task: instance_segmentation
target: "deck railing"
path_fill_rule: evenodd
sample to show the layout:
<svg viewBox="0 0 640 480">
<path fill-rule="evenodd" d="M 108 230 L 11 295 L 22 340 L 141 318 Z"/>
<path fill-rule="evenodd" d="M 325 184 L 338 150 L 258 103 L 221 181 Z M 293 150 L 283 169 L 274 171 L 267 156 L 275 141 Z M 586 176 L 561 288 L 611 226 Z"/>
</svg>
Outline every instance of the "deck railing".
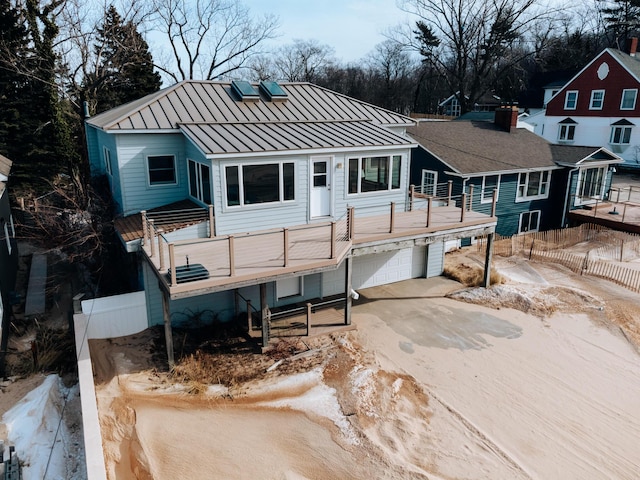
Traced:
<svg viewBox="0 0 640 480">
<path fill-rule="evenodd" d="M 485 205 L 490 202 L 477 197 L 487 194 L 487 192 L 483 192 L 474 196 L 474 184 L 467 185 L 462 193 L 457 195 L 453 195 L 453 183 L 450 179 L 448 182 L 427 186 L 420 186 L 410 185 L 409 194 L 409 211 L 416 209 L 416 203 L 422 200 L 427 202 L 427 211 L 431 211 L 432 206 L 449 206 L 454 205 L 461 208 L 461 222 L 464 222 L 464 211 L 472 211 L 481 205 Z M 496 213 L 497 198 L 498 190 L 494 189 L 488 192 L 491 194 L 491 216 L 494 217 Z"/>
</svg>

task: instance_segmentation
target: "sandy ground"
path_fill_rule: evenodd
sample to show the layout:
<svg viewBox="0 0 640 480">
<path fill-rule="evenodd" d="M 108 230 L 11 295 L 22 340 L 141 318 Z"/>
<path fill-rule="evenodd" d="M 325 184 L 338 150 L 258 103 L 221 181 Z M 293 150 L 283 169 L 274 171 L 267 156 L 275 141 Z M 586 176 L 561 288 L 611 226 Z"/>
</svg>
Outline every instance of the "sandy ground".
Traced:
<svg viewBox="0 0 640 480">
<path fill-rule="evenodd" d="M 420 279 L 361 291 L 361 301 L 354 309 L 353 319 L 359 330 L 309 341 L 310 353 L 284 363 L 248 383 L 211 387 L 207 393 L 189 394 L 192 386 L 171 384 L 154 366 L 150 353 L 152 333 L 91 343 L 108 478 L 273 479 L 384 478 L 475 479 L 598 479 L 602 478 L 635 479 L 640 468 L 640 418 L 640 356 L 637 349 L 639 309 L 637 296 L 602 281 L 576 276 L 561 268 L 498 257 L 497 268 L 511 280 L 497 290 L 463 289 L 455 281 Z M 456 291 L 455 299 L 443 295 Z M 494 305 L 492 309 L 472 302 Z"/>
</svg>

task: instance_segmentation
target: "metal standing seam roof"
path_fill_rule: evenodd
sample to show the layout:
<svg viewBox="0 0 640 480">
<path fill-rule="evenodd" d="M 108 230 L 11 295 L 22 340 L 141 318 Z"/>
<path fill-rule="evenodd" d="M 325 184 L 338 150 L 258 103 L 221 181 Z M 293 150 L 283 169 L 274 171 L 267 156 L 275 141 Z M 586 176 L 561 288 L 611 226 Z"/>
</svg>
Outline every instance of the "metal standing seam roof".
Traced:
<svg viewBox="0 0 640 480">
<path fill-rule="evenodd" d="M 205 155 L 288 151 L 327 148 L 399 146 L 409 147 L 415 144 L 385 128 L 366 121 L 340 122 L 286 122 L 258 123 L 186 124 L 179 125 L 182 131 Z"/>
<path fill-rule="evenodd" d="M 259 101 L 241 102 L 231 91 L 231 82 L 203 81 L 190 81 L 181 82 L 160 91 L 87 119 L 88 124 L 109 131 L 125 130 L 129 131 L 160 130 L 177 129 L 180 124 L 194 123 L 203 124 L 242 123 L 348 121 L 364 120 L 383 125 L 407 126 L 415 123 L 411 118 L 352 98 L 309 83 L 283 83 L 279 85 L 287 92 L 287 101 L 270 101 L 263 94 Z"/>
</svg>

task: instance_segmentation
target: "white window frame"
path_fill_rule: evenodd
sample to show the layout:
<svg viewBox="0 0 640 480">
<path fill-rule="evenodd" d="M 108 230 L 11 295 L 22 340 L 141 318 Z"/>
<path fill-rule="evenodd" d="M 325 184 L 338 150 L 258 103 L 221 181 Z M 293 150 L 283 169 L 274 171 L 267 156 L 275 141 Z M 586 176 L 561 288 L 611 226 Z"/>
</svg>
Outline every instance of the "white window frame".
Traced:
<svg viewBox="0 0 640 480">
<path fill-rule="evenodd" d="M 551 175 L 552 171 L 550 170 L 535 170 L 537 171 L 525 172 L 520 172 L 518 175 L 518 183 L 516 193 L 516 202 L 530 201 L 532 200 L 545 199 L 549 197 Z M 545 193 L 541 194 L 531 195 L 530 196 L 526 194 L 529 184 L 529 177 L 531 173 L 540 173 L 540 182 L 539 191 L 542 191 L 542 185 L 546 185 Z M 524 186 L 524 195 L 520 195 L 521 186 Z M 544 178 L 545 173 L 547 177 L 545 182 Z M 522 180 L 524 177 L 524 183 Z"/>
<path fill-rule="evenodd" d="M 202 167 L 205 167 L 209 169 L 209 203 L 212 203 L 212 184 L 211 165 L 190 159 L 188 159 L 187 166 L 187 174 L 189 186 L 189 195 L 201 202 L 207 204 L 204 198 L 204 187 L 203 182 Z M 192 194 L 192 184 L 191 171 L 190 167 L 192 163 L 194 165 L 195 173 L 195 180 L 196 184 L 195 186 L 196 194 L 195 198 Z"/>
<path fill-rule="evenodd" d="M 569 142 L 573 142 L 575 138 L 575 131 L 576 123 L 566 123 L 564 124 L 560 124 L 558 135 L 558 141 Z"/>
<path fill-rule="evenodd" d="M 578 174 L 576 190 L 575 205 L 583 205 L 593 203 L 604 198 L 606 182 L 607 180 L 608 167 L 604 166 L 592 166 L 590 167 L 584 167 L 579 169 Z M 597 170 L 599 173 L 600 182 L 597 186 L 595 195 L 589 194 L 585 195 L 583 181 L 584 177 L 589 170 Z"/>
<path fill-rule="evenodd" d="M 634 110 L 636 106 L 638 89 L 624 89 L 621 96 L 620 110 Z M 633 105 L 630 107 L 624 107 L 625 95 L 628 93 L 633 93 Z"/>
<path fill-rule="evenodd" d="M 500 185 L 501 179 L 501 174 L 495 174 L 493 175 L 486 175 L 482 177 L 481 199 L 481 203 L 493 203 L 493 191 L 495 190 L 497 192 L 496 201 L 498 200 L 499 196 Z M 487 177 L 498 177 L 495 185 L 495 189 L 493 190 L 487 191 L 486 180 Z"/>
<path fill-rule="evenodd" d="M 566 92 L 565 98 L 564 109 L 567 110 L 576 110 L 577 106 L 578 96 L 578 91 L 576 90 L 570 90 Z M 570 98 L 571 94 L 575 94 L 575 97 L 573 101 L 573 107 L 569 106 Z"/>
<path fill-rule="evenodd" d="M 106 146 L 104 147 L 103 148 L 103 152 L 106 172 L 111 176 L 112 176 L 112 165 L 110 155 L 110 151 Z"/>
<path fill-rule="evenodd" d="M 396 192 L 402 189 L 403 180 L 402 175 L 403 175 L 402 166 L 405 161 L 404 159 L 404 155 L 394 154 L 388 155 L 366 155 L 357 157 L 353 156 L 347 157 L 347 164 L 346 173 L 347 177 L 346 186 L 347 196 L 365 195 L 374 195 L 383 193 Z M 389 171 L 388 185 L 387 189 L 376 190 L 365 192 L 361 192 L 362 182 L 364 175 L 362 168 L 362 163 L 363 159 L 380 158 L 384 158 L 385 156 L 388 160 L 388 173 Z M 357 184 L 357 192 L 349 192 L 350 184 L 350 162 L 357 159 L 358 163 Z M 400 162 L 399 172 L 399 182 L 398 187 L 393 187 L 393 169 L 396 161 Z"/>
<path fill-rule="evenodd" d="M 154 188 L 160 187 L 173 186 L 178 184 L 178 175 L 176 161 L 176 156 L 172 154 L 155 154 L 153 155 L 147 155 L 145 159 L 145 164 L 147 176 L 147 183 L 149 187 Z M 150 159 L 158 157 L 171 157 L 173 160 L 173 168 L 174 180 L 170 182 L 151 182 L 151 176 Z"/>
<path fill-rule="evenodd" d="M 271 208 L 275 205 L 282 204 L 291 204 L 296 202 L 296 195 L 298 194 L 297 173 L 298 167 L 296 161 L 286 160 L 281 160 L 277 161 L 252 162 L 248 163 L 227 163 L 222 166 L 223 176 L 223 181 L 224 209 L 252 208 Z M 256 165 L 278 165 L 279 178 L 278 183 L 278 197 L 280 199 L 272 202 L 244 203 L 245 197 L 243 175 L 243 166 L 254 166 Z M 238 185 L 239 205 L 228 205 L 228 194 L 227 171 L 227 167 L 236 167 L 238 172 Z M 294 191 L 293 199 L 288 200 L 284 200 L 284 177 L 283 168 L 284 164 L 292 164 L 294 169 L 293 173 Z"/>
<path fill-rule="evenodd" d="M 275 284 L 276 296 L 278 300 L 287 298 L 291 298 L 300 297 L 304 295 L 304 279 L 303 275 L 298 277 L 294 277 L 286 279 L 276 280 Z M 285 289 L 279 286 L 279 282 L 293 281 L 298 280 L 298 293 L 288 293 L 286 290 L 281 296 L 280 291 Z"/>
<path fill-rule="evenodd" d="M 541 216 L 541 210 L 532 210 L 520 213 L 519 217 L 518 226 L 518 233 L 531 232 L 535 232 L 539 231 Z M 523 217 L 527 215 L 529 216 L 529 220 L 528 224 L 531 225 L 531 213 L 537 213 L 537 220 L 535 228 L 530 228 L 526 230 L 522 230 L 522 225 Z"/>
<path fill-rule="evenodd" d="M 426 169 L 422 169 L 421 176 L 420 193 L 427 195 L 437 196 L 437 186 L 438 172 L 433 170 Z M 433 191 L 429 192 L 425 191 L 425 174 L 433 175 Z"/>
<path fill-rule="evenodd" d="M 590 110 L 601 110 L 603 109 L 605 94 L 605 90 L 592 90 L 591 95 L 589 107 Z M 600 99 L 599 100 L 599 106 L 598 106 L 594 103 L 598 101 L 595 97 L 598 93 L 602 95 Z"/>
<path fill-rule="evenodd" d="M 613 145 L 629 145 L 632 132 L 632 126 L 628 125 L 613 125 L 611 129 L 610 139 L 609 143 Z M 616 136 L 616 131 L 620 131 L 619 140 L 621 141 L 615 142 L 614 140 Z M 625 134 L 628 130 L 628 141 L 624 142 Z"/>
</svg>

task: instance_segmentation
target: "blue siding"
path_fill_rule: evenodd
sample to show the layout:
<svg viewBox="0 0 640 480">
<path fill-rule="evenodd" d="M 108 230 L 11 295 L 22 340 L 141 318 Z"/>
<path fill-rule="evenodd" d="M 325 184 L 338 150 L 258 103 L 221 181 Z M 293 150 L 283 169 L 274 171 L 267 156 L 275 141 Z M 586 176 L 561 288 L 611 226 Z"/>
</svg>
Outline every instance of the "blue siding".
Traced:
<svg viewBox="0 0 640 480">
<path fill-rule="evenodd" d="M 100 146 L 98 142 L 97 132 L 96 128 L 85 123 L 85 132 L 86 136 L 90 170 L 91 176 L 96 176 L 104 173 L 104 170 L 100 155 Z"/>
<path fill-rule="evenodd" d="M 188 186 L 184 139 L 181 134 L 129 134 L 125 135 L 118 135 L 118 161 L 122 183 L 122 207 L 125 214 L 129 214 L 179 201 L 188 197 Z M 173 185 L 149 185 L 146 161 L 148 155 L 175 155 L 177 184 Z"/>
</svg>

